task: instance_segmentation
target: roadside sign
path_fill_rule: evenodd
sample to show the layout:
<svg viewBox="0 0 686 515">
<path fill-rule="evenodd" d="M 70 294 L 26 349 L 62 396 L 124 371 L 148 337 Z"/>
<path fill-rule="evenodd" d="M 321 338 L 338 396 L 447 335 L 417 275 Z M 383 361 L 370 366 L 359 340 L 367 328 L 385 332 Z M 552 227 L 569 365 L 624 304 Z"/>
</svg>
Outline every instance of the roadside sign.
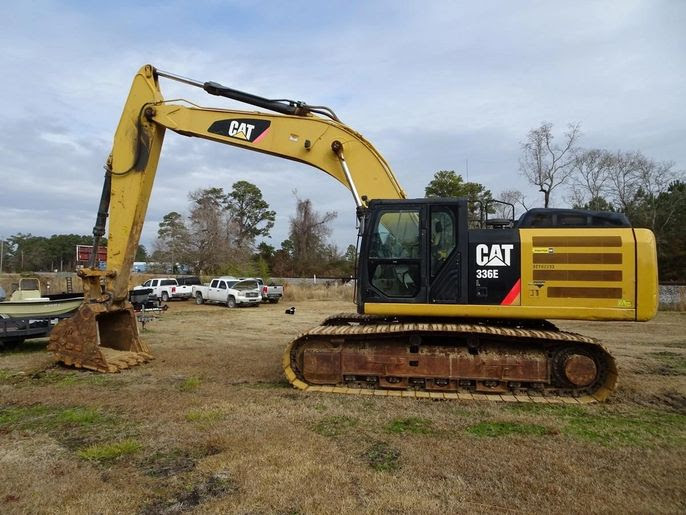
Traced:
<svg viewBox="0 0 686 515">
<path fill-rule="evenodd" d="M 93 245 L 76 245 L 76 257 L 77 265 L 87 266 L 90 262 L 91 257 L 93 253 Z M 107 259 L 107 247 L 99 246 L 98 249 L 97 259 L 97 263 L 106 263 Z"/>
</svg>

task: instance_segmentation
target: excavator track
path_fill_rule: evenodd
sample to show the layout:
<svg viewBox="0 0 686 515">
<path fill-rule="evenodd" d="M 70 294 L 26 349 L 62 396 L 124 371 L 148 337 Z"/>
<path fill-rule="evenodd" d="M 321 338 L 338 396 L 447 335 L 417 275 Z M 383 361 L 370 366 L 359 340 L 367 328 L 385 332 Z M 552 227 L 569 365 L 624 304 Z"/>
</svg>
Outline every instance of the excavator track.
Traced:
<svg viewBox="0 0 686 515">
<path fill-rule="evenodd" d="M 465 320 L 461 319 L 449 321 L 425 318 L 401 318 L 342 313 L 329 317 L 320 325 L 301 334 L 288 345 L 283 356 L 283 369 L 290 383 L 298 389 L 313 392 L 440 399 L 579 404 L 604 401 L 614 390 L 617 382 L 617 371 L 614 358 L 593 338 L 562 331 L 548 321 Z"/>
</svg>

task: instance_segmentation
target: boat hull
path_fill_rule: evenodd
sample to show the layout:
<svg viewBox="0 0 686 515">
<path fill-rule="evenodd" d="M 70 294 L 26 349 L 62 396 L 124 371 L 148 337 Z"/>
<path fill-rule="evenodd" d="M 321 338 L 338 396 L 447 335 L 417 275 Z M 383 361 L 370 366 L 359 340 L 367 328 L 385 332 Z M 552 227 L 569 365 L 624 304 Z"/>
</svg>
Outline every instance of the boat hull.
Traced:
<svg viewBox="0 0 686 515">
<path fill-rule="evenodd" d="M 72 297 L 70 298 L 43 300 L 34 300 L 10 301 L 0 302 L 0 315 L 14 318 L 19 317 L 25 318 L 29 317 L 44 318 L 55 316 L 64 315 L 76 310 L 80 306 L 83 301 L 83 297 Z"/>
</svg>

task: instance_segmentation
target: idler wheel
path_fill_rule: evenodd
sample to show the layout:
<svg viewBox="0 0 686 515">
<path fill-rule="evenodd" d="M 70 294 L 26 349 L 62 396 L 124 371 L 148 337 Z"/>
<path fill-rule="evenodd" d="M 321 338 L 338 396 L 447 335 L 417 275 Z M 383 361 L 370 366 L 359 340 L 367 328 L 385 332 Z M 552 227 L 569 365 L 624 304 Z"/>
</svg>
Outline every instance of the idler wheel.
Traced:
<svg viewBox="0 0 686 515">
<path fill-rule="evenodd" d="M 567 357 L 564 362 L 564 373 L 565 377 L 569 382 L 578 387 L 582 387 L 590 385 L 597 378 L 597 368 L 594 360 L 589 356 L 577 354 L 572 354 Z"/>
<path fill-rule="evenodd" d="M 556 352 L 553 358 L 553 364 L 552 371 L 555 378 L 554 383 L 558 386 L 572 388 L 582 388 L 589 387 L 598 381 L 600 374 L 599 364 L 592 353 L 581 349 L 569 348 L 565 348 Z"/>
</svg>

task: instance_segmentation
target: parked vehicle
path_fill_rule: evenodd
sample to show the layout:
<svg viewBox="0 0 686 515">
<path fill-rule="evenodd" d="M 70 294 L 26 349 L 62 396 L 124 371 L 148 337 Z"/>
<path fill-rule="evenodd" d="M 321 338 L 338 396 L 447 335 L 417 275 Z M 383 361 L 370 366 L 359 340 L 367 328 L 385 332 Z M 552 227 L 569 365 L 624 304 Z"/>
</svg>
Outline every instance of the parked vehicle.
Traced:
<svg viewBox="0 0 686 515">
<path fill-rule="evenodd" d="M 176 279 L 179 286 L 186 286 L 201 285 L 202 283 L 200 277 L 196 276 L 182 275 L 184 276 L 177 276 Z"/>
<path fill-rule="evenodd" d="M 192 296 L 192 286 L 188 285 L 180 286 L 175 278 L 157 278 L 146 281 L 141 285 L 134 287 L 134 291 L 148 288 L 152 290 L 151 296 L 158 298 L 164 302 L 167 302 L 173 298 L 185 300 Z"/>
<path fill-rule="evenodd" d="M 66 293 L 42 295 L 38 278 L 20 278 L 15 290 L 8 300 L 0 301 L 0 317 L 49 317 L 69 314 L 79 308 L 83 301 L 83 293 Z"/>
<path fill-rule="evenodd" d="M 129 291 L 129 300 L 136 312 L 144 311 L 166 311 L 168 307 L 166 304 L 162 304 L 162 301 L 157 297 L 152 294 L 152 288 L 139 288 Z"/>
<path fill-rule="evenodd" d="M 262 300 L 263 302 L 278 303 L 283 295 L 283 286 L 277 285 L 272 282 L 268 285 L 264 283 L 263 279 L 259 278 L 248 278 L 257 281 L 260 289 Z"/>
<path fill-rule="evenodd" d="M 259 305 L 262 299 L 259 285 L 256 280 L 252 279 L 246 280 L 240 280 L 234 277 L 226 276 L 213 279 L 209 285 L 196 285 L 192 286 L 192 292 L 197 304 L 202 304 L 206 302 L 215 303 L 224 303 L 231 308 L 241 305 Z"/>
</svg>

